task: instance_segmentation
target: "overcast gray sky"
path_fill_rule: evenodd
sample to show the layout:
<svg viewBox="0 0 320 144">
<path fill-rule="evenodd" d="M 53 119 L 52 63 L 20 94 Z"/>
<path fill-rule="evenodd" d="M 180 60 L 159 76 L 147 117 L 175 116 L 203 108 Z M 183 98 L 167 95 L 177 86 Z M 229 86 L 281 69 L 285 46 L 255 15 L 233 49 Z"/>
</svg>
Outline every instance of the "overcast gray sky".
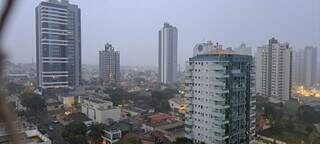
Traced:
<svg viewBox="0 0 320 144">
<path fill-rule="evenodd" d="M 121 53 L 121 65 L 152 65 L 156 66 L 157 62 L 158 42 L 158 31 L 162 26 L 164 22 L 168 22 L 178 28 L 178 62 L 183 65 L 188 57 L 192 56 L 192 48 L 196 43 L 211 40 L 215 42 L 219 42 L 226 46 L 236 47 L 243 42 L 250 46 L 255 47 L 265 44 L 272 35 L 283 42 L 288 42 L 295 48 L 300 48 L 306 45 L 314 45 L 318 46 L 320 42 L 320 0 L 70 0 L 71 3 L 78 4 L 81 9 L 82 15 L 82 63 L 87 64 L 98 64 L 98 51 L 104 48 L 104 43 L 108 42 L 114 45 Z M 17 63 L 24 62 L 22 63 L 31 62 L 33 57 L 35 61 L 36 50 L 35 41 L 35 8 L 41 0 L 18 0 L 18 4 L 7 28 L 4 43 L 9 56 L 9 60 Z"/>
</svg>

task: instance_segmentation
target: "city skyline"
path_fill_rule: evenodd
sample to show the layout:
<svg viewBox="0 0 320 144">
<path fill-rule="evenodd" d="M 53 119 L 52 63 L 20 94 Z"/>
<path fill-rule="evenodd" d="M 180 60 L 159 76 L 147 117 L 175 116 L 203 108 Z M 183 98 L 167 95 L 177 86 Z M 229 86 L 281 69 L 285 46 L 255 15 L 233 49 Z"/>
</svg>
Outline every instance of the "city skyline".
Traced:
<svg viewBox="0 0 320 144">
<path fill-rule="evenodd" d="M 316 24 L 320 22 L 320 17 L 316 18 L 319 10 L 313 7 L 319 2 L 315 1 L 302 2 L 296 1 L 290 1 L 290 4 L 293 8 L 299 6 L 299 13 L 289 7 L 284 13 L 281 8 L 287 4 L 286 1 L 277 2 L 275 6 L 271 1 L 255 2 L 249 0 L 238 2 L 225 2 L 221 1 L 213 2 L 207 1 L 203 2 L 187 1 L 166 1 L 153 3 L 144 1 L 134 2 L 99 2 L 93 3 L 75 0 L 70 0 L 70 2 L 78 5 L 85 12 L 82 17 L 82 38 L 83 64 L 98 64 L 98 55 L 94 52 L 99 50 L 99 46 L 103 44 L 106 40 L 118 46 L 122 52 L 123 57 L 127 57 L 121 60 L 121 65 L 157 65 L 157 36 L 156 31 L 160 28 L 162 23 L 166 21 L 180 28 L 180 33 L 178 53 L 178 63 L 183 65 L 186 59 L 192 55 L 192 49 L 195 43 L 200 41 L 205 42 L 209 39 L 214 39 L 227 45 L 235 47 L 240 45 L 243 42 L 254 49 L 258 46 L 264 43 L 266 39 L 273 36 L 291 44 L 293 49 L 302 48 L 307 45 L 313 45 L 318 46 L 319 28 Z M 18 3 L 17 10 L 13 15 L 17 20 L 10 23 L 7 31 L 8 37 L 4 41 L 9 56 L 9 60 L 16 63 L 23 62 L 31 62 L 33 57 L 35 61 L 35 39 L 33 18 L 34 8 L 40 0 L 28 2 L 22 1 Z M 139 53 L 143 51 L 149 54 L 139 58 L 131 56 Z M 22 26 L 20 25 L 22 17 L 29 17 L 28 22 Z M 95 18 L 96 13 L 106 13 L 99 19 Z M 163 13 L 161 11 L 161 6 L 166 6 L 168 10 Z M 195 8 L 199 9 L 194 14 L 187 11 Z M 216 7 L 218 4 L 226 6 L 222 8 Z M 270 21 L 278 21 L 278 24 L 267 22 Z M 174 8 L 180 5 L 183 6 L 178 9 Z M 21 32 L 26 35 L 16 35 Z M 311 15 L 308 17 L 301 17 L 304 15 Z M 145 11 L 150 11 L 150 14 L 146 14 Z M 205 2 L 205 8 L 201 8 Z M 22 51 L 20 47 L 26 47 Z M 302 19 L 295 19 L 300 16 Z M 131 21 L 131 25 L 126 24 Z M 178 11 L 173 14 L 172 11 Z M 91 8 L 95 5 L 95 9 Z M 286 19 L 282 19 L 285 15 Z M 19 43 L 15 43 L 18 39 Z"/>
<path fill-rule="evenodd" d="M 2 45 L 5 51 L 0 51 L 1 82 L 0 93 L 0 143 L 69 144 L 98 144 L 102 143 L 119 144 L 125 143 L 132 144 L 152 143 L 157 144 L 238 144 L 301 143 L 312 144 L 320 141 L 320 69 L 319 65 L 320 29 L 320 1 L 316 0 L 305 1 L 297 0 L 243 0 L 239 1 L 225 0 L 160 0 L 156 1 L 144 0 L 107 0 L 103 1 L 71 0 L 47 0 L 19 1 L 15 8 L 14 0 L 4 0 L 0 5 L 4 9 L 1 13 L 2 24 L 7 23 L 7 14 L 15 12 L 6 28 L 1 27 L 3 38 Z"/>
</svg>

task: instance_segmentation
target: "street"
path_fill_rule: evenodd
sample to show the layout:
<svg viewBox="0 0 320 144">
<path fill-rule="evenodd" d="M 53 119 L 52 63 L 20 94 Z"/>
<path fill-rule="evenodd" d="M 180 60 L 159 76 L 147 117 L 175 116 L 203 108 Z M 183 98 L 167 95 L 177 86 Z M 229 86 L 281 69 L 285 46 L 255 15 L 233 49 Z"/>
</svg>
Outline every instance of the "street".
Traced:
<svg viewBox="0 0 320 144">
<path fill-rule="evenodd" d="M 46 114 L 42 116 L 37 120 L 33 119 L 32 122 L 37 125 L 39 131 L 45 135 L 46 135 L 51 139 L 53 144 L 67 144 L 63 138 L 61 134 L 63 129 L 63 125 L 60 123 L 54 123 L 55 118 L 52 118 Z M 48 128 L 51 127 L 50 129 Z"/>
</svg>

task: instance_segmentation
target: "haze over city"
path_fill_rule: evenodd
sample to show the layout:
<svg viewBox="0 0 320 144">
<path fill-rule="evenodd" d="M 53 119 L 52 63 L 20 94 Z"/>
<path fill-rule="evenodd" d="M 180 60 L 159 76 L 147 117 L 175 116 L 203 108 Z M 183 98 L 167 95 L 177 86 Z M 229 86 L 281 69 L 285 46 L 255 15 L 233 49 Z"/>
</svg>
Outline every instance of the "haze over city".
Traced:
<svg viewBox="0 0 320 144">
<path fill-rule="evenodd" d="M 16 143 L 43 144 L 320 144 L 320 16 L 320 0 L 168 0 L 1 0 L 0 6 L 0 144 Z"/>
<path fill-rule="evenodd" d="M 320 28 L 320 9 L 318 8 L 320 1 L 314 0 L 303 1 L 299 0 L 263 0 L 258 1 L 254 0 L 243 0 L 239 1 L 223 0 L 204 0 L 200 1 L 192 0 L 163 0 L 159 1 L 141 0 L 103 0 L 105 1 L 70 0 L 71 3 L 75 3 L 81 8 L 82 30 L 82 64 L 98 64 L 98 51 L 103 49 L 106 42 L 112 43 L 115 48 L 121 52 L 121 65 L 157 65 L 158 39 L 158 31 L 162 26 L 164 22 L 168 22 L 178 28 L 178 63 L 184 65 L 184 63 L 192 54 L 192 49 L 196 43 L 211 40 L 215 42 L 219 42 L 228 47 L 238 47 L 242 42 L 254 48 L 265 44 L 269 38 L 273 36 L 282 41 L 287 42 L 294 48 L 302 48 L 307 45 L 319 46 Z M 17 2 L 17 6 L 6 30 L 6 36 L 4 40 L 5 49 L 9 56 L 9 60 L 16 63 L 29 63 L 33 60 L 36 61 L 35 28 L 35 7 L 39 4 L 40 0 L 22 0 Z"/>
</svg>

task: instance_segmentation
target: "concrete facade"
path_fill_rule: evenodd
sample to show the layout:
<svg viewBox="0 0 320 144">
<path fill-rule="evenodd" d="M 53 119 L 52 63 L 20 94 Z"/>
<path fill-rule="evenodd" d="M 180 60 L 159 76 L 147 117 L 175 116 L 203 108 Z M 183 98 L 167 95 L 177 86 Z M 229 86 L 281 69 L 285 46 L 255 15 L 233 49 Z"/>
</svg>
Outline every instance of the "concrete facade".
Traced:
<svg viewBox="0 0 320 144">
<path fill-rule="evenodd" d="M 255 78 L 253 68 L 253 60 L 252 56 L 244 55 L 240 55 L 230 50 L 222 49 L 221 47 L 217 47 L 205 53 L 198 54 L 190 59 L 187 63 L 185 79 L 185 87 L 187 102 L 187 109 L 185 123 L 185 127 L 186 137 L 192 139 L 196 142 L 204 142 L 207 144 L 225 144 L 230 143 L 234 144 L 247 143 L 253 144 L 255 141 L 255 115 L 256 111 L 255 86 Z"/>
<path fill-rule="evenodd" d="M 284 102 L 290 99 L 291 95 L 292 83 L 292 50 L 288 43 L 279 43 L 275 38 L 269 39 L 269 44 L 264 46 L 258 47 L 257 51 L 256 60 L 256 83 L 257 93 L 263 96 L 270 97 L 280 102 Z"/>
<path fill-rule="evenodd" d="M 177 28 L 165 22 L 163 27 L 159 32 L 159 42 L 158 63 L 158 68 L 159 82 L 166 84 L 171 84 L 176 83 L 177 79 L 177 71 L 178 67 L 177 60 L 177 51 L 178 33 Z"/>
</svg>

